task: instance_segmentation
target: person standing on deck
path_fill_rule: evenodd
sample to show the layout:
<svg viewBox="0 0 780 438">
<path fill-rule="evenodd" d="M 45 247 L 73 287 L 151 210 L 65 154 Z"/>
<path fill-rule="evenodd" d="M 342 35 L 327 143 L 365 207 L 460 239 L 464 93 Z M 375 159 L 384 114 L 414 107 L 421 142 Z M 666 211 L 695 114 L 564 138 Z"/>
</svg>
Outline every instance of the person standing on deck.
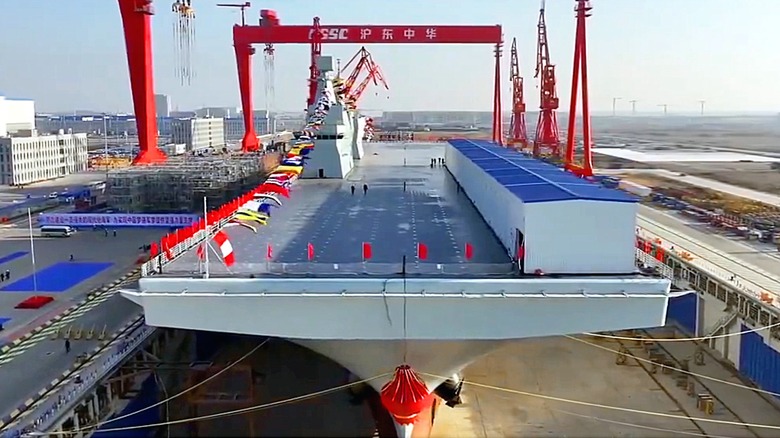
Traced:
<svg viewBox="0 0 780 438">
<path fill-rule="evenodd" d="M 368 186 L 367 184 L 363 184 L 363 188 L 364 196 L 366 195 L 368 190 Z"/>
</svg>

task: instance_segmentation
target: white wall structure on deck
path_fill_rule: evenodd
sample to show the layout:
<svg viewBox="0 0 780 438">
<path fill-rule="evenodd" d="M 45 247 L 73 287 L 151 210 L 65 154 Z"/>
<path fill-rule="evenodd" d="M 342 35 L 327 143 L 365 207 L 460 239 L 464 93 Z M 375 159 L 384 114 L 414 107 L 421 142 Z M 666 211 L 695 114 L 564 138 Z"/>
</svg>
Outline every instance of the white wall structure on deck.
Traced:
<svg viewBox="0 0 780 438">
<path fill-rule="evenodd" d="M 337 99 L 333 86 L 333 58 L 329 56 L 321 56 L 318 60 L 318 67 L 320 72 L 317 96 L 326 96 L 329 102 L 329 109 L 322 122 L 315 141 L 315 147 L 308 156 L 309 159 L 301 178 L 334 178 L 341 179 L 346 177 L 354 166 L 353 157 L 353 142 L 352 138 L 354 130 L 352 126 L 353 120 L 344 107 Z M 317 101 L 309 110 L 309 114 L 313 114 Z"/>
<path fill-rule="evenodd" d="M 365 135 L 365 130 L 367 119 L 366 117 L 361 115 L 356 110 L 350 113 L 353 120 L 353 127 L 354 127 L 352 140 L 353 144 L 352 151 L 354 159 L 363 159 L 364 151 L 363 139 Z"/>
<path fill-rule="evenodd" d="M 555 166 L 526 156 L 516 151 L 500 147 L 486 141 L 451 140 L 445 149 L 446 167 L 470 199 L 512 257 L 518 256 L 520 245 L 524 246 L 522 267 L 525 274 L 540 270 L 546 274 L 616 274 L 629 273 L 634 270 L 636 216 L 638 208 L 637 199 L 619 190 L 609 189 L 578 177 Z"/>
</svg>

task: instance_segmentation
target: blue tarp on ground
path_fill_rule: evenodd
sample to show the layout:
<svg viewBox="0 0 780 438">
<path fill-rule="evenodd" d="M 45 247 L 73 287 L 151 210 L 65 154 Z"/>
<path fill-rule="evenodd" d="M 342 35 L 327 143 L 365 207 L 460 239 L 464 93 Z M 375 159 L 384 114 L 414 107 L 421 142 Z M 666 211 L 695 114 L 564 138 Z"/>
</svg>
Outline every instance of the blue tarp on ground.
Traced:
<svg viewBox="0 0 780 438">
<path fill-rule="evenodd" d="M 22 257 L 29 253 L 25 252 L 27 251 L 18 251 L 6 255 L 1 257 L 0 258 L 0 265 L 4 264 Z"/>
<path fill-rule="evenodd" d="M 16 281 L 0 289 L 0 291 L 7 292 L 63 292 L 105 270 L 113 265 L 113 263 L 100 263 L 92 262 L 88 263 L 76 262 L 64 262 L 55 264 L 37 272 L 34 277 L 32 274 Z"/>
</svg>

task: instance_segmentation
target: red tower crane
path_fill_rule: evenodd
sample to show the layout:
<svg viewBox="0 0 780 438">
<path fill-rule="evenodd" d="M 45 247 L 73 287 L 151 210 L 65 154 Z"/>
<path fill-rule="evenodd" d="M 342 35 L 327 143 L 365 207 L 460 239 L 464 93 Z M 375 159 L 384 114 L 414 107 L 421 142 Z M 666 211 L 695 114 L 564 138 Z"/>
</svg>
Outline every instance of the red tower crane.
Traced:
<svg viewBox="0 0 780 438">
<path fill-rule="evenodd" d="M 525 117 L 526 106 L 524 100 L 523 78 L 520 72 L 518 52 L 517 51 L 516 38 L 513 38 L 510 55 L 510 80 L 512 84 L 512 98 L 513 102 L 510 126 L 510 138 L 508 144 L 522 149 L 526 148 L 528 143 L 527 136 Z"/>
<path fill-rule="evenodd" d="M 565 168 L 582 177 L 588 177 L 593 175 L 592 151 L 591 153 L 592 142 L 589 107 L 587 72 L 586 27 L 586 18 L 590 16 L 591 6 L 589 0 L 574 0 L 578 3 L 575 8 L 577 20 L 575 42 L 571 95 L 567 136 L 566 152 L 564 160 Z M 576 145 L 575 138 L 577 102 L 577 94 L 580 83 L 581 78 L 582 108 L 582 126 L 583 160 L 581 165 L 575 164 L 575 149 Z"/>
<path fill-rule="evenodd" d="M 560 142 L 556 111 L 559 106 L 559 100 L 556 89 L 555 66 L 550 63 L 550 59 L 544 12 L 546 2 L 542 0 L 538 22 L 537 45 L 537 58 L 535 78 L 541 75 L 540 84 L 540 109 L 534 142 L 533 151 L 534 156 L 549 155 L 560 158 Z"/>
<path fill-rule="evenodd" d="M 319 73 L 319 69 L 317 65 L 317 62 L 321 54 L 322 43 L 323 37 L 320 24 L 320 17 L 314 17 L 310 35 L 311 41 L 311 57 L 310 66 L 309 89 L 309 95 L 307 101 L 307 109 L 317 101 L 317 92 Z"/>
<path fill-rule="evenodd" d="M 349 93 L 345 99 L 353 108 L 356 107 L 358 101 L 364 92 L 368 85 L 372 82 L 376 85 L 382 84 L 385 88 L 389 90 L 389 87 L 384 77 L 378 64 L 375 63 L 371 60 L 368 74 L 360 84 L 353 90 Z"/>
<path fill-rule="evenodd" d="M 346 70 L 354 63 L 355 63 L 353 70 L 344 82 L 341 88 L 341 92 L 344 96 L 348 96 L 352 88 L 355 84 L 361 72 L 364 70 L 370 75 L 373 63 L 372 57 L 365 47 L 361 47 L 361 49 L 345 64 L 341 70 L 342 72 Z"/>
</svg>

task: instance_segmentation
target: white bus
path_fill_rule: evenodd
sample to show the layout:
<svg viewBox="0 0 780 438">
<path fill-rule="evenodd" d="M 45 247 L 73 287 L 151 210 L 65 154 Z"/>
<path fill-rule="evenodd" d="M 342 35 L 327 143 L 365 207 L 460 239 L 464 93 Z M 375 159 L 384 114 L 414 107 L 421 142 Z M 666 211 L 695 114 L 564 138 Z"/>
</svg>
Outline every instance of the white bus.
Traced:
<svg viewBox="0 0 780 438">
<path fill-rule="evenodd" d="M 42 236 L 47 237 L 69 237 L 75 233 L 75 229 L 69 226 L 43 226 L 40 230 Z"/>
</svg>

